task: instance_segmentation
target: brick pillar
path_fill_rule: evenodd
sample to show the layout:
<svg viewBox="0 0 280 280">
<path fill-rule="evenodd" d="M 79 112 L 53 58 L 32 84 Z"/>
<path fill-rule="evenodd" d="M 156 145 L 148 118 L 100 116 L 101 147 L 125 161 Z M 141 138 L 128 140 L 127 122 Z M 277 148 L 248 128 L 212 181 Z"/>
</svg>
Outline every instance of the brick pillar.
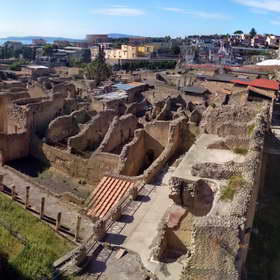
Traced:
<svg viewBox="0 0 280 280">
<path fill-rule="evenodd" d="M 43 219 L 44 217 L 45 203 L 45 197 L 43 197 L 42 199 L 41 197 L 41 202 L 40 215 L 40 219 Z"/>
<path fill-rule="evenodd" d="M 79 236 L 80 232 L 81 220 L 81 216 L 78 216 L 77 219 L 76 229 L 75 236 L 75 241 L 76 241 L 78 242 L 80 238 L 80 234 Z"/>
<path fill-rule="evenodd" d="M 16 186 L 14 185 L 13 184 L 11 188 L 12 190 L 12 200 L 16 200 Z"/>
<path fill-rule="evenodd" d="M 57 215 L 56 226 L 56 232 L 58 232 L 60 230 L 61 222 L 62 213 L 60 211 Z"/>
<path fill-rule="evenodd" d="M 25 205 L 25 209 L 28 209 L 29 208 L 29 204 L 30 190 L 30 186 L 26 186 L 26 190 Z"/>
</svg>

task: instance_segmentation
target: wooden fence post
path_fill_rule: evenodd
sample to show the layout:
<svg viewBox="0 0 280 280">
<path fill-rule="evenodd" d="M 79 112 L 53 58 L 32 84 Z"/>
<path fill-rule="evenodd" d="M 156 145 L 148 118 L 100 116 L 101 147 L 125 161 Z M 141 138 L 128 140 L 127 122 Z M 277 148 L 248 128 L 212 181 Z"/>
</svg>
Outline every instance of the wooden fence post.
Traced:
<svg viewBox="0 0 280 280">
<path fill-rule="evenodd" d="M 41 201 L 40 216 L 41 221 L 44 217 L 45 203 L 45 197 L 43 197 L 42 199 L 41 197 Z"/>
<path fill-rule="evenodd" d="M 29 202 L 30 190 L 30 186 L 26 186 L 26 190 L 25 205 L 25 209 L 28 209 L 29 207 Z"/>
</svg>

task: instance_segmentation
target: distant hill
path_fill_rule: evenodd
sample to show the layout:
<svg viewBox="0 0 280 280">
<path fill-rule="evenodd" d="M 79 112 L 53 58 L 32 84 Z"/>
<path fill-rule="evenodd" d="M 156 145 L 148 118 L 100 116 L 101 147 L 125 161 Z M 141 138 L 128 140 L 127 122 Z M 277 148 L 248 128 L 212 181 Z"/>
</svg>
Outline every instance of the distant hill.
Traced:
<svg viewBox="0 0 280 280">
<path fill-rule="evenodd" d="M 10 36 L 12 37 L 0 38 L 0 40 L 5 41 L 31 41 L 34 39 L 43 39 L 47 41 L 48 42 L 52 42 L 58 40 L 66 40 L 72 42 L 80 42 L 84 40 L 82 39 L 77 39 L 61 37 L 54 37 L 36 36 L 28 36 L 20 37 Z M 139 36 L 123 34 L 113 33 L 111 33 L 107 35 L 111 38 L 117 39 L 120 38 L 130 38 L 139 37 Z"/>
<path fill-rule="evenodd" d="M 81 39 L 66 38 L 62 37 L 54 37 L 36 36 L 30 36 L 18 37 L 14 37 L 10 36 L 12 37 L 0 38 L 0 40 L 10 41 L 8 40 L 15 41 L 32 41 L 34 39 L 43 39 L 47 41 L 48 42 L 52 42 L 56 40 L 65 40 L 73 42 L 77 42 L 84 41 Z"/>
<path fill-rule="evenodd" d="M 109 36 L 109 37 L 114 39 L 123 38 L 136 38 L 140 36 L 131 35 L 123 34 L 115 33 L 111 33 L 107 35 Z"/>
</svg>

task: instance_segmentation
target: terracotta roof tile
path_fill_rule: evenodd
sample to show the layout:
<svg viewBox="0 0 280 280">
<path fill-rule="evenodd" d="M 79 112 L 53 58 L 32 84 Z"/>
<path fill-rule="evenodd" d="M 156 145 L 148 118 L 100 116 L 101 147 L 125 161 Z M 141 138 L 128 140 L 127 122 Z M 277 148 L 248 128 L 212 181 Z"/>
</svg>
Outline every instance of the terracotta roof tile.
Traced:
<svg viewBox="0 0 280 280">
<path fill-rule="evenodd" d="M 276 91 L 279 90 L 279 82 L 275 81 L 277 80 L 259 79 L 253 80 L 248 82 L 241 80 L 236 79 L 231 81 L 232 83 L 246 85 L 259 88 L 267 89 Z"/>
<path fill-rule="evenodd" d="M 121 200 L 130 188 L 134 186 L 134 183 L 123 179 L 106 176 L 100 182 L 93 193 L 91 194 L 90 199 L 89 205 L 87 211 L 87 215 L 91 217 L 96 217 L 103 218 L 110 210 L 115 205 Z"/>
</svg>

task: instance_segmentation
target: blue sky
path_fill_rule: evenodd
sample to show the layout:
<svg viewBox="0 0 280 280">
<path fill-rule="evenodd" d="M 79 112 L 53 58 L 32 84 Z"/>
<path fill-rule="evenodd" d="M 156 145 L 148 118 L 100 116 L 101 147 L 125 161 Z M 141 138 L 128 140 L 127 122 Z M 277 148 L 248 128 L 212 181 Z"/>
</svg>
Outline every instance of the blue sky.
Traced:
<svg viewBox="0 0 280 280">
<path fill-rule="evenodd" d="M 140 0 L 51 0 L 0 0 L 0 37 L 36 35 L 45 36 L 60 36 L 78 38 L 84 38 L 87 33 L 121 33 L 146 36 L 160 36 L 169 35 L 173 37 L 194 34 L 231 33 L 238 29 L 248 32 L 254 26 L 259 33 L 271 33 L 280 34 L 280 0 Z"/>
</svg>

